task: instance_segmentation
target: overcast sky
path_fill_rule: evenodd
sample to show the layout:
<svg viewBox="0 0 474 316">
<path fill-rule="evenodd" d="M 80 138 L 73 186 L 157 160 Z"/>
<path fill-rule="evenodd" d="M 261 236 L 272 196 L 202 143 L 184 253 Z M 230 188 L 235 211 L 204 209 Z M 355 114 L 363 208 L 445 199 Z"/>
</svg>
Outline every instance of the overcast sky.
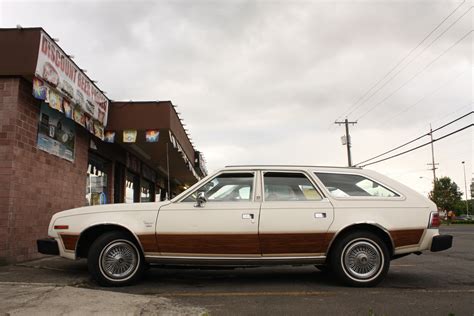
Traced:
<svg viewBox="0 0 474 316">
<path fill-rule="evenodd" d="M 230 164 L 264 163 L 283 164 L 343 165 L 347 163 L 346 150 L 340 139 L 345 130 L 332 123 L 337 119 L 359 120 L 351 129 L 354 162 L 360 162 L 428 132 L 430 123 L 435 128 L 472 110 L 472 29 L 473 19 L 470 1 L 274 1 L 157 1 L 128 3 L 117 1 L 0 1 L 0 27 L 42 27 L 52 36 L 60 39 L 59 45 L 76 60 L 113 100 L 170 100 L 177 105 L 197 149 L 204 153 L 210 170 Z M 473 137 L 472 128 L 435 143 L 435 157 L 439 165 L 438 176 L 450 176 L 464 190 L 462 161 L 466 161 L 466 172 L 469 183 L 472 175 Z M 427 166 L 431 159 L 431 152 L 428 146 L 404 156 L 368 167 L 393 177 L 425 194 L 430 190 L 432 175 Z M 471 123 L 473 115 L 435 133 L 436 138 Z M 412 53 L 374 89 L 368 90 L 415 48 Z M 418 44 L 458 6 L 456 11 L 417 48 Z M 414 145 L 428 141 L 426 137 Z"/>
</svg>

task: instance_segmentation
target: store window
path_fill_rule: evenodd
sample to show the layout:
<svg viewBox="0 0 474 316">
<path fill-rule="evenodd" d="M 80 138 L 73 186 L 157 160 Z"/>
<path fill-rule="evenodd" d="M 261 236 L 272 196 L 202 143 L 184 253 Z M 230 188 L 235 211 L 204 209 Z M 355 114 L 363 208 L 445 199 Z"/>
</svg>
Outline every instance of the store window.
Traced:
<svg viewBox="0 0 474 316">
<path fill-rule="evenodd" d="M 131 172 L 127 172 L 125 190 L 125 203 L 134 203 L 135 201 L 135 189 L 137 182 L 136 176 L 132 173 Z"/>
<path fill-rule="evenodd" d="M 142 179 L 141 183 L 140 194 L 140 202 L 152 202 L 152 186 L 150 182 Z"/>
<path fill-rule="evenodd" d="M 155 201 L 161 201 L 165 199 L 162 199 L 162 191 L 163 191 L 160 186 L 156 185 L 155 190 Z"/>
<path fill-rule="evenodd" d="M 86 197 L 87 205 L 95 205 L 104 204 L 108 203 L 108 192 L 106 166 L 107 162 L 103 159 L 95 155 L 90 154 L 87 172 L 87 178 Z"/>
</svg>

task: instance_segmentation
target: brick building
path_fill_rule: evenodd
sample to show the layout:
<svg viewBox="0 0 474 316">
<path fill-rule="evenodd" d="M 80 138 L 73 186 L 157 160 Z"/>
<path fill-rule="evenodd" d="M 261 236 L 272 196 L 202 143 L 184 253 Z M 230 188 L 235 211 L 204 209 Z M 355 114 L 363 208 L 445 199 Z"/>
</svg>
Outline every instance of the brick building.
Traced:
<svg viewBox="0 0 474 316">
<path fill-rule="evenodd" d="M 0 40 L 2 47 L 0 54 L 0 263 L 18 262 L 40 257 L 36 250 L 36 239 L 44 237 L 52 214 L 67 209 L 91 204 L 106 203 L 134 203 L 161 200 L 178 193 L 195 182 L 206 173 L 201 154 L 195 150 L 171 102 L 114 102 L 108 99 L 42 28 L 29 28 L 25 29 L 0 29 Z"/>
</svg>

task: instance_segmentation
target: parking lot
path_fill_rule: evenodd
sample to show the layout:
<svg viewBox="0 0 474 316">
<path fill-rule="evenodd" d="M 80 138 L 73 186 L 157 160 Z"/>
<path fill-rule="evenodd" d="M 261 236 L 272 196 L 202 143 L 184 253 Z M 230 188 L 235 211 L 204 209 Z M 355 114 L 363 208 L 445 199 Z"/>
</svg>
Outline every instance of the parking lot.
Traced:
<svg viewBox="0 0 474 316">
<path fill-rule="evenodd" d="M 357 315 L 391 315 L 410 314 L 433 315 L 474 315 L 474 225 L 442 226 L 441 232 L 454 235 L 454 248 L 438 253 L 425 253 L 420 256 L 412 255 L 393 261 L 387 279 L 376 288 L 350 288 L 341 286 L 328 275 L 311 266 L 250 268 L 229 270 L 214 270 L 171 268 L 150 269 L 141 284 L 123 288 L 100 288 L 89 278 L 85 260 L 74 262 L 59 258 L 48 258 L 15 265 L 0 267 L 0 312 L 13 314 L 44 313 L 105 313 L 146 314 L 150 313 L 165 314 L 258 315 L 346 314 Z"/>
</svg>

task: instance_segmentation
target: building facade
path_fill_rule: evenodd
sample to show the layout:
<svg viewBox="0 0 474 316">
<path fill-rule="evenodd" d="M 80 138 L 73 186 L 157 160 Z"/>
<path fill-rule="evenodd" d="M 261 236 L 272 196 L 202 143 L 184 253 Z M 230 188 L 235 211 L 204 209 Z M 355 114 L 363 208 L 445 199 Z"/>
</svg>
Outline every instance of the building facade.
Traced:
<svg viewBox="0 0 474 316">
<path fill-rule="evenodd" d="M 85 74 L 42 28 L 25 29 L 0 29 L 0 40 L 2 47 L 0 54 L 0 263 L 18 262 L 40 257 L 36 250 L 36 239 L 45 237 L 50 218 L 55 213 L 66 209 L 89 205 L 111 203 L 137 203 L 163 200 L 177 194 L 207 174 L 201 153 L 195 150 L 171 101 L 151 102 L 112 102 Z"/>
</svg>

